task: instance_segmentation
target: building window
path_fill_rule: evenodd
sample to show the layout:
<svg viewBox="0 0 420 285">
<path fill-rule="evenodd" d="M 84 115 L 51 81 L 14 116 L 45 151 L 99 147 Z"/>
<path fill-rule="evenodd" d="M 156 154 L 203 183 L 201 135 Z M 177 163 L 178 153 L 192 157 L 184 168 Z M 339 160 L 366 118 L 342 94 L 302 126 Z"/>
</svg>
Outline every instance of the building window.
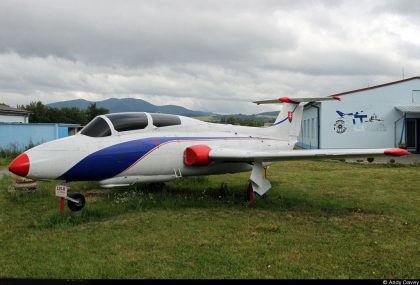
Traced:
<svg viewBox="0 0 420 285">
<path fill-rule="evenodd" d="M 302 136 L 302 140 L 305 135 L 305 120 L 303 120 L 302 123 L 302 129 L 300 133 L 301 133 Z"/>
<path fill-rule="evenodd" d="M 314 133 L 315 135 L 314 119 L 313 117 L 311 120 L 311 133 L 312 131 L 311 137 L 314 138 L 315 137 Z"/>
<path fill-rule="evenodd" d="M 306 134 L 307 138 L 309 138 L 309 119 L 307 119 L 307 123 L 306 130 L 307 133 Z"/>
</svg>

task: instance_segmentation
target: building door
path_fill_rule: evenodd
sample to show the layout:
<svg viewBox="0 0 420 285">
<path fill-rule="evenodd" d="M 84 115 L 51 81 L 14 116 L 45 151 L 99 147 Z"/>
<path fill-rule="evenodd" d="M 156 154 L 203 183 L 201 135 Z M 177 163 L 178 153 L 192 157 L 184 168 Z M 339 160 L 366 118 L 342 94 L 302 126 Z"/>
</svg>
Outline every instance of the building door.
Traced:
<svg viewBox="0 0 420 285">
<path fill-rule="evenodd" d="M 420 119 L 416 119 L 416 153 L 420 153 Z"/>
<path fill-rule="evenodd" d="M 406 136 L 406 142 L 407 150 L 410 151 L 420 153 L 420 119 L 407 119 L 406 122 L 406 131 L 407 129 Z"/>
</svg>

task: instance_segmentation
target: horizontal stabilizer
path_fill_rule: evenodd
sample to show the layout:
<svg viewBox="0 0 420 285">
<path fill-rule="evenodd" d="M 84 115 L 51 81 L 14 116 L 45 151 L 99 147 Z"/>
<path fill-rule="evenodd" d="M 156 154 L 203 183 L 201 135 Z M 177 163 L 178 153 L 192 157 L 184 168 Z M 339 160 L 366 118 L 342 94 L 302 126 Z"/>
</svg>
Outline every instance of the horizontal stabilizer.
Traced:
<svg viewBox="0 0 420 285">
<path fill-rule="evenodd" d="M 392 156 L 404 156 L 412 154 L 404 149 L 395 148 L 387 149 L 323 149 L 301 150 L 277 151 L 257 151 L 220 148 L 221 149 L 211 149 L 209 156 L 214 161 L 245 162 L 253 162 L 297 160 L 316 159 L 335 158 L 370 157 L 389 155 Z"/>
<path fill-rule="evenodd" d="M 276 99 L 265 100 L 257 101 L 252 102 L 258 104 L 256 105 L 265 104 L 281 103 L 285 103 L 298 104 L 304 102 L 314 102 L 321 101 L 336 100 L 340 101 L 341 99 L 340 97 L 336 96 L 333 96 L 329 97 L 307 97 L 295 98 L 283 97 Z"/>
</svg>

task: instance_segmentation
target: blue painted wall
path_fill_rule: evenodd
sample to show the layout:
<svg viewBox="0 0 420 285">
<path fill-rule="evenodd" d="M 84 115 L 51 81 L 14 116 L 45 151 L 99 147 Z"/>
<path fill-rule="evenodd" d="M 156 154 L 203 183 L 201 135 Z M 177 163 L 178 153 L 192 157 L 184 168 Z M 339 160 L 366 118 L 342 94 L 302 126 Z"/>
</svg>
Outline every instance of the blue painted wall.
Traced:
<svg viewBox="0 0 420 285">
<path fill-rule="evenodd" d="M 67 137 L 68 135 L 68 127 L 64 126 L 59 126 L 58 129 L 58 137 L 60 138 Z"/>
<path fill-rule="evenodd" d="M 0 148 L 5 149 L 17 148 L 19 150 L 25 150 L 30 144 L 37 145 L 46 142 L 54 140 L 60 138 L 68 136 L 68 131 L 69 127 L 74 127 L 78 125 L 52 124 L 42 124 L 38 123 L 34 124 L 12 123 L 0 123 Z"/>
</svg>

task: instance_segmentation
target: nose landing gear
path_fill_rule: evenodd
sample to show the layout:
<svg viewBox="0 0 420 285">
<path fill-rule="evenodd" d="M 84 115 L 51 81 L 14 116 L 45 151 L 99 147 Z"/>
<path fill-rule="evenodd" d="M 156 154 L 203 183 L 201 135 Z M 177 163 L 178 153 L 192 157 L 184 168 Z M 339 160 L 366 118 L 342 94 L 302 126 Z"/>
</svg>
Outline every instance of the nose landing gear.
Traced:
<svg viewBox="0 0 420 285">
<path fill-rule="evenodd" d="M 68 194 L 68 190 L 70 189 L 70 185 L 69 183 L 65 183 L 65 184 L 56 186 L 56 196 L 60 197 L 60 212 L 63 217 L 64 213 L 64 201 L 67 200 L 67 204 L 70 210 L 74 212 L 76 211 L 80 211 L 85 205 L 86 200 L 85 199 L 84 195 L 80 193 L 76 193 Z"/>
<path fill-rule="evenodd" d="M 69 194 L 67 197 L 63 198 L 67 200 L 67 202 L 68 208 L 72 211 L 80 211 L 85 205 L 85 196 L 80 193 L 71 193 L 73 194 Z"/>
</svg>

